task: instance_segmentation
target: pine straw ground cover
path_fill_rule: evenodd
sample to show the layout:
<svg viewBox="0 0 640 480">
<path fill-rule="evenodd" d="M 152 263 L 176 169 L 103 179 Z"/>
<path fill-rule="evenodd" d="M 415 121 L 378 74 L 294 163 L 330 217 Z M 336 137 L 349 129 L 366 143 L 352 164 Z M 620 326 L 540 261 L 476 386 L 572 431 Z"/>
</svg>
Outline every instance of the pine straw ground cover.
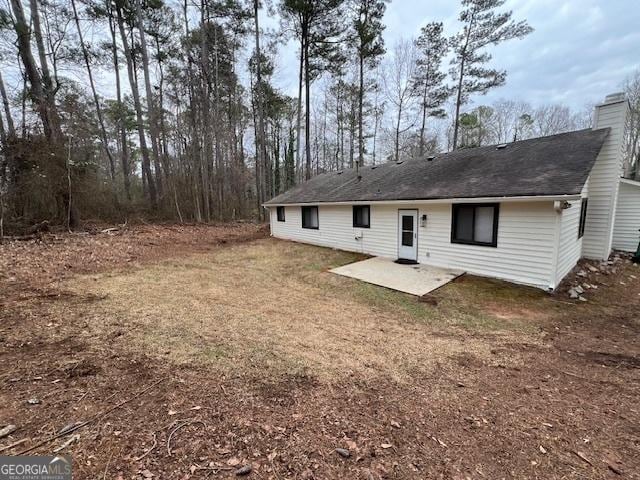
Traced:
<svg viewBox="0 0 640 480">
<path fill-rule="evenodd" d="M 0 427 L 14 423 L 19 429 L 0 441 L 0 449 L 25 440 L 1 453 L 15 454 L 36 446 L 35 453 L 48 453 L 73 438 L 63 450 L 74 457 L 75 478 L 142 479 L 231 478 L 244 465 L 251 465 L 250 478 L 402 478 L 639 478 L 640 436 L 638 334 L 640 330 L 640 269 L 628 264 L 590 296 L 590 302 L 577 304 L 534 290 L 467 276 L 435 292 L 436 305 L 416 302 L 416 298 L 328 273 L 327 269 L 359 259 L 359 255 L 265 238 L 265 230 L 249 224 L 211 227 L 143 227 L 115 233 L 84 236 L 60 235 L 53 240 L 0 246 L 1 286 L 0 362 Z M 74 432 L 38 446 L 66 425 L 88 421 Z M 347 459 L 334 449 L 347 449 Z"/>
</svg>

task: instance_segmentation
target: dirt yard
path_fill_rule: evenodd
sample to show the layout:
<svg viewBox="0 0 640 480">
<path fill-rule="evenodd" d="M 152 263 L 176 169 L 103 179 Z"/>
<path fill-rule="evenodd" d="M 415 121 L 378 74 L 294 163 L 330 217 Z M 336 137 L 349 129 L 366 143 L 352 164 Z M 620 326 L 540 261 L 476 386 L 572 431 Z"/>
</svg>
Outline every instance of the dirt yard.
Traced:
<svg viewBox="0 0 640 480">
<path fill-rule="evenodd" d="M 467 275 L 435 292 L 426 304 L 413 297 L 328 273 L 328 269 L 357 260 L 359 255 L 270 239 L 266 228 L 249 224 L 217 226 L 144 226 L 109 232 L 52 235 L 0 245 L 0 428 L 14 424 L 18 429 L 0 439 L 0 454 L 50 454 L 55 449 L 73 456 L 75 479 L 179 479 L 234 478 L 243 473 L 254 479 L 357 479 L 640 478 L 640 267 L 621 260 L 613 273 L 590 275 L 586 302 Z"/>
</svg>

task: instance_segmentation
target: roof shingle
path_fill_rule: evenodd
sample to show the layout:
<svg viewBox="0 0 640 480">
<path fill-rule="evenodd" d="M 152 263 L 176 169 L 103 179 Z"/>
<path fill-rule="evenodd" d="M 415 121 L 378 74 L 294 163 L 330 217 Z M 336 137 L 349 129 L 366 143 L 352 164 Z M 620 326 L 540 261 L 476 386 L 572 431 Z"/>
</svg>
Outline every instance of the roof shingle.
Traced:
<svg viewBox="0 0 640 480">
<path fill-rule="evenodd" d="M 580 194 L 610 129 L 587 129 L 562 134 L 519 141 L 507 144 L 505 148 L 490 146 L 459 150 L 444 154 L 437 154 L 433 160 L 423 159 L 381 164 L 375 167 L 366 166 L 359 169 L 359 174 L 353 169 L 322 174 L 268 201 L 265 205 L 362 201 L 417 200 L 463 198 L 565 195 Z"/>
</svg>

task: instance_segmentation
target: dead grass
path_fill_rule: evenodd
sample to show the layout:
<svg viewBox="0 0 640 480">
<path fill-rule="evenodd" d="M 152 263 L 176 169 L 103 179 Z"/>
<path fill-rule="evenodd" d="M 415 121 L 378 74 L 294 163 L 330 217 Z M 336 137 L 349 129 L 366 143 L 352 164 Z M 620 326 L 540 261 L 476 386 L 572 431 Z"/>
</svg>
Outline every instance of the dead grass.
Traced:
<svg viewBox="0 0 640 480">
<path fill-rule="evenodd" d="M 435 292 L 437 307 L 418 303 L 415 298 L 327 273 L 325 269 L 357 259 L 356 255 L 272 240 L 236 245 L 254 238 L 255 227 L 238 225 L 132 229 L 117 235 L 62 235 L 53 240 L 0 247 L 0 281 L 0 352 L 4 368 L 0 376 L 0 425 L 15 424 L 19 430 L 2 440 L 2 447 L 25 441 L 4 453 L 16 454 L 57 433 L 64 426 L 115 410 L 79 431 L 80 440 L 63 450 L 74 458 L 74 479 L 114 478 L 142 479 L 147 470 L 157 478 L 237 478 L 231 466 L 251 463 L 251 478 L 393 479 L 440 478 L 636 478 L 639 471 L 638 427 L 640 308 L 639 267 L 626 263 L 616 272 L 600 276 L 599 289 L 589 292 L 589 301 L 569 304 L 566 295 L 552 296 L 500 282 L 468 276 Z M 33 453 L 46 454 L 69 437 L 39 446 Z M 344 459 L 334 451 L 337 447 L 350 449 L 351 457 Z M 174 432 L 182 420 L 193 420 L 192 424 Z M 141 388 L 158 385 L 141 395 Z M 123 399 L 134 400 L 119 408 Z"/>
<path fill-rule="evenodd" d="M 496 342 L 508 340 L 514 330 L 524 331 L 522 323 L 515 320 L 506 324 L 478 307 L 478 297 L 483 293 L 470 282 L 440 289 L 440 305 L 436 307 L 420 303 L 414 297 L 328 273 L 328 269 L 362 258 L 355 254 L 270 239 L 266 239 L 179 259 L 174 259 L 122 273 L 109 273 L 75 278 L 66 285 L 80 295 L 92 294 L 104 299 L 87 309 L 88 335 L 109 336 L 111 330 L 127 328 L 122 338 L 130 348 L 178 363 L 206 363 L 231 375 L 295 374 L 312 376 L 325 381 L 351 375 L 370 377 L 384 375 L 399 381 L 408 379 L 412 372 L 431 368 L 441 358 L 471 353 L 485 359 Z M 481 330 L 477 338 L 471 338 L 468 332 L 455 329 Z M 440 334 L 445 327 L 448 335 Z"/>
</svg>

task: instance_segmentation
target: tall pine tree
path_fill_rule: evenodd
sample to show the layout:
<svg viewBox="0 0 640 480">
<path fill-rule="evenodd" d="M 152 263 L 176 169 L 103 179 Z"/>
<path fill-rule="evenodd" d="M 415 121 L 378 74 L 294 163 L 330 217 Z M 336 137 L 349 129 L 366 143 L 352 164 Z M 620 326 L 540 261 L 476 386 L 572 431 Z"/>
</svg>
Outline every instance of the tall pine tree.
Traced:
<svg viewBox="0 0 640 480">
<path fill-rule="evenodd" d="M 310 87 L 312 82 L 321 72 L 327 68 L 327 63 L 331 63 L 339 53 L 338 46 L 343 29 L 340 23 L 342 15 L 341 11 L 345 0 L 282 0 L 280 7 L 281 14 L 285 22 L 294 31 L 300 46 L 300 78 L 299 99 L 301 95 L 302 79 L 304 79 L 305 93 L 305 179 L 309 179 L 311 175 L 311 94 Z M 300 132 L 300 120 L 296 130 Z M 302 106 L 299 101 L 299 113 Z"/>
<path fill-rule="evenodd" d="M 384 42 L 382 36 L 385 26 L 382 21 L 388 0 L 353 0 L 354 12 L 353 25 L 356 38 L 356 50 L 358 58 L 358 73 L 359 77 L 358 94 L 358 156 L 357 165 L 362 166 L 364 161 L 363 106 L 365 94 L 365 68 L 375 68 L 381 56 L 385 53 Z"/>
<path fill-rule="evenodd" d="M 443 24 L 439 22 L 432 22 L 422 27 L 420 35 L 415 42 L 418 53 L 414 78 L 415 95 L 420 98 L 421 124 L 419 135 L 419 155 L 423 156 L 425 152 L 425 144 L 426 122 L 428 117 L 442 118 L 446 115 L 443 106 L 451 94 L 451 90 L 444 83 L 446 75 L 441 69 L 442 60 L 448 51 L 448 41 L 443 35 Z"/>
<path fill-rule="evenodd" d="M 455 57 L 452 60 L 451 74 L 455 81 L 456 99 L 453 138 L 453 149 L 457 148 L 460 114 L 460 107 L 467 102 L 472 94 L 485 94 L 491 89 L 505 84 L 507 71 L 484 67 L 492 58 L 491 54 L 485 51 L 486 47 L 498 44 L 510 39 L 521 38 L 534 31 L 524 20 L 517 22 L 512 19 L 512 11 L 499 13 L 495 10 L 502 6 L 506 0 L 462 0 L 463 9 L 460 13 L 459 19 L 464 25 L 462 30 L 451 39 Z"/>
</svg>

